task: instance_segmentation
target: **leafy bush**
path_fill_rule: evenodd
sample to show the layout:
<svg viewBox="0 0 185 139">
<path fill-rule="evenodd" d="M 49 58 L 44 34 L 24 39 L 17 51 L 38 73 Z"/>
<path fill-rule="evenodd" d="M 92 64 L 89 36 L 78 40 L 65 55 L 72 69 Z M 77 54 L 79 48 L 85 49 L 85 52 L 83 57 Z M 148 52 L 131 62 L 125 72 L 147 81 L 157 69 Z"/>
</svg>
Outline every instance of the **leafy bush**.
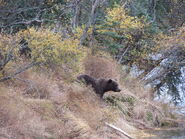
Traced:
<svg viewBox="0 0 185 139">
<path fill-rule="evenodd" d="M 143 67 L 141 68 L 146 68 L 146 62 L 150 68 L 151 63 L 147 58 L 149 53 L 156 51 L 156 46 L 157 39 L 161 39 L 161 35 L 159 30 L 156 29 L 153 25 L 154 24 L 147 23 L 147 19 L 143 16 L 138 17 L 134 16 L 131 16 L 128 9 L 124 9 L 123 7 L 116 5 L 113 9 L 109 8 L 107 11 L 107 15 L 104 24 L 97 26 L 96 33 L 96 38 L 103 48 L 108 51 L 115 56 L 119 63 L 132 65 L 134 63 L 138 66 Z"/>
<path fill-rule="evenodd" d="M 105 39 L 101 38 L 97 40 L 107 45 L 111 49 L 113 53 L 116 53 L 118 50 L 118 48 L 125 47 L 123 46 L 132 41 L 134 41 L 134 35 L 142 29 L 144 25 L 139 18 L 135 17 L 129 16 L 125 9 L 124 9 L 120 6 L 116 6 L 115 8 L 107 10 L 107 14 L 105 24 L 98 27 L 97 32 L 103 37 L 105 37 Z M 124 45 L 123 43 L 124 40 Z"/>
<path fill-rule="evenodd" d="M 139 18 L 134 16 L 130 16 L 127 10 L 120 6 L 115 6 L 114 8 L 110 9 L 107 10 L 107 14 L 105 24 L 103 25 L 98 26 L 96 32 L 97 30 L 96 38 L 101 45 L 105 48 L 109 48 L 107 50 L 113 54 L 114 54 L 117 59 L 121 62 L 125 64 L 129 63 L 128 62 L 132 63 L 135 61 L 139 60 L 144 57 L 146 57 L 146 53 L 148 53 L 148 49 L 150 49 L 148 46 L 148 42 L 146 38 L 147 34 L 145 34 L 145 29 L 147 26 L 144 18 L 143 17 Z M 124 53 L 124 57 L 123 59 L 123 55 Z"/>
<path fill-rule="evenodd" d="M 51 70 L 60 71 L 71 73 L 71 75 L 75 75 L 76 71 L 77 73 L 81 67 L 79 65 L 86 53 L 86 51 L 83 47 L 79 46 L 79 40 L 72 37 L 68 38 L 63 38 L 61 37 L 62 35 L 58 33 L 55 33 L 48 29 L 42 29 L 42 28 L 37 30 L 33 28 L 31 28 L 23 31 L 19 31 L 17 34 L 13 35 L 6 35 L 0 34 L 0 81 L 3 81 L 14 77 L 24 71 L 34 66 L 39 65 L 41 66 Z M 20 45 L 26 45 L 30 49 L 32 50 L 28 52 L 31 53 L 31 57 L 28 58 L 26 55 L 21 55 L 20 51 L 23 47 Z M 24 38 L 25 44 L 21 43 Z"/>
<path fill-rule="evenodd" d="M 54 66 L 58 65 L 65 64 L 69 65 L 73 67 L 73 66 L 77 65 L 81 58 L 84 56 L 85 52 L 78 44 L 79 44 L 79 40 L 75 39 L 71 37 L 66 39 L 65 38 L 61 38 L 61 35 L 58 33 L 54 33 L 51 31 L 47 29 L 41 29 L 37 30 L 33 28 L 30 28 L 30 29 L 23 31 L 21 31 L 17 33 L 17 37 L 22 38 L 23 38 L 27 41 L 29 46 L 32 50 L 32 59 L 35 61 L 41 62 L 45 64 L 47 67 Z"/>
</svg>

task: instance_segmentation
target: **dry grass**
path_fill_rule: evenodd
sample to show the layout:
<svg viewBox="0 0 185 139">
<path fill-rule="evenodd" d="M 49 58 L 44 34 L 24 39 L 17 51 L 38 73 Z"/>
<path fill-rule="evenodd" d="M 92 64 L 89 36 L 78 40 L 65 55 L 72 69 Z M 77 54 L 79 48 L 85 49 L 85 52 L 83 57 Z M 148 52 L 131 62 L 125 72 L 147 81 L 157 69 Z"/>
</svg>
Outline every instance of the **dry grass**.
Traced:
<svg viewBox="0 0 185 139">
<path fill-rule="evenodd" d="M 1 127 L 0 131 L 2 135 L 8 138 L 33 138 L 35 137 L 44 138 L 45 134 L 46 136 L 47 134 L 44 129 L 46 128 L 41 120 L 41 117 L 33 110 L 23 103 L 22 98 L 22 97 L 18 95 L 16 96 L 12 95 L 11 92 L 13 90 L 8 90 L 4 89 L 1 93 L 0 99 L 1 103 L 0 107 L 1 111 L 1 115 L 2 119 L 1 120 Z M 3 115 L 5 116 L 3 117 L 2 117 Z"/>
<path fill-rule="evenodd" d="M 140 80 L 130 77 L 129 75 L 123 74 L 122 75 L 122 79 L 121 81 L 123 85 L 127 91 L 127 92 L 131 92 L 134 95 L 142 99 L 148 100 L 152 100 L 153 98 L 153 93 L 151 89 L 145 88 L 144 89 L 144 85 Z"/>
<path fill-rule="evenodd" d="M 165 105 L 157 102 L 153 101 L 153 97 L 152 90 L 151 90 L 144 88 L 141 82 L 135 79 L 133 79 L 123 74 L 122 77 L 121 81 L 121 85 L 122 91 L 119 93 L 106 93 L 105 98 L 107 102 L 116 107 L 125 115 L 125 120 L 126 118 L 128 122 L 129 121 L 135 126 L 141 129 L 158 127 L 165 126 L 169 126 L 167 127 L 173 126 L 177 126 L 181 123 L 173 122 L 176 116 L 175 115 L 171 110 L 169 103 Z M 166 122 L 168 118 L 173 119 L 171 123 L 170 122 Z"/>
<path fill-rule="evenodd" d="M 119 81 L 120 77 L 119 78 L 118 66 L 115 61 L 111 59 L 106 57 L 94 56 L 87 56 L 87 57 L 84 62 L 85 69 L 85 73 L 91 75 L 92 77 L 99 78 L 109 78 L 114 79 L 118 81 Z"/>
<path fill-rule="evenodd" d="M 41 99 L 40 97 L 25 96 L 24 93 L 28 86 L 26 82 L 14 81 L 13 83 L 0 87 L 1 91 L 0 92 L 0 137 L 8 138 L 31 139 L 37 138 L 42 139 L 48 138 L 59 139 L 70 139 L 74 138 L 77 139 L 100 138 L 124 138 L 124 135 L 117 133 L 108 127 L 103 123 L 108 122 L 114 123 L 120 119 L 120 112 L 116 109 L 109 106 L 103 101 L 93 92 L 92 88 L 85 87 L 80 85 L 76 83 L 72 84 L 67 84 L 63 85 L 62 90 L 58 82 L 40 75 L 35 74 L 25 75 L 23 76 L 27 78 L 25 79 L 33 82 L 42 84 L 41 80 L 47 82 L 47 86 L 46 87 L 48 96 Z M 125 120 L 123 118 L 119 123 L 125 124 Z"/>
<path fill-rule="evenodd" d="M 173 116 L 169 113 L 168 106 L 161 108 L 159 104 L 156 104 L 150 100 L 150 95 L 148 91 L 141 87 L 139 83 L 131 80 L 127 81 L 122 81 L 120 84 L 122 91 L 118 93 L 109 92 L 105 94 L 104 100 L 100 99 L 94 92 L 91 87 L 87 87 L 79 83 L 66 81 L 63 77 L 58 77 L 57 73 L 51 74 L 53 75 L 48 77 L 46 73 L 37 72 L 30 70 L 19 76 L 16 80 L 7 82 L 3 85 L 0 86 L 0 138 L 13 139 L 11 138 L 28 139 L 74 139 L 119 139 L 126 138 L 124 135 L 106 126 L 105 122 L 111 123 L 132 135 L 138 134 L 138 130 L 131 125 L 142 128 L 152 127 L 162 125 L 162 121 L 165 116 Z M 85 64 L 86 73 L 95 77 L 119 79 L 120 77 L 116 63 L 104 57 L 99 57 L 91 56 L 86 59 Z M 163 111 L 164 108 L 165 114 Z"/>
</svg>

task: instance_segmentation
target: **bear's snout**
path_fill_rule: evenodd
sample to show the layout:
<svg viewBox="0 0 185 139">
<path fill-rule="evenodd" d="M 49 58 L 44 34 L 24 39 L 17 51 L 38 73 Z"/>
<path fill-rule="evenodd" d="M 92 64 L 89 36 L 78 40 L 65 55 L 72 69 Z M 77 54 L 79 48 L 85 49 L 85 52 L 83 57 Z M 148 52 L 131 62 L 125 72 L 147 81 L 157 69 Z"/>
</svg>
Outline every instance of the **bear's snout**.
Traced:
<svg viewBox="0 0 185 139">
<path fill-rule="evenodd" d="M 120 92 L 121 90 L 122 89 L 117 89 L 116 92 Z"/>
</svg>

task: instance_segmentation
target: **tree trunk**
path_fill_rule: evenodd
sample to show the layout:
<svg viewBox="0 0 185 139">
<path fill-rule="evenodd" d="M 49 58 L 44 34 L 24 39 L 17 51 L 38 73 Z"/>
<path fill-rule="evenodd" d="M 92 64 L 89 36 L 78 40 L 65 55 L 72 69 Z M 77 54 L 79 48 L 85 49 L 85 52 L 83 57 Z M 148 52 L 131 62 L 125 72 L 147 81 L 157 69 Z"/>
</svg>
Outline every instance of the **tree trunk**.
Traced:
<svg viewBox="0 0 185 139">
<path fill-rule="evenodd" d="M 87 36 L 87 32 L 92 25 L 93 23 L 94 25 L 95 17 L 95 11 L 99 4 L 101 0 L 95 0 L 95 1 L 92 5 L 91 14 L 90 12 L 89 20 L 87 24 L 85 29 L 84 29 L 82 37 L 81 35 L 80 44 L 84 44 L 83 43 Z"/>
</svg>

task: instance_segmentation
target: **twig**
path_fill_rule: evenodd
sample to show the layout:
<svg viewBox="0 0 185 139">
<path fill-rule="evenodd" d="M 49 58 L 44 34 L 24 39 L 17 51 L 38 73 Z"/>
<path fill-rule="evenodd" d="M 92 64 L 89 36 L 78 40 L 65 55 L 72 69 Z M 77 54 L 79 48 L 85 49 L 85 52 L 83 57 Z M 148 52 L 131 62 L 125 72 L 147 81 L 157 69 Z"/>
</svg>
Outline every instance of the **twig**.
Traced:
<svg viewBox="0 0 185 139">
<path fill-rule="evenodd" d="M 86 26 L 80 39 L 80 43 L 82 46 L 82 44 L 86 38 L 87 37 L 87 33 L 90 27 L 91 27 L 95 20 L 95 11 L 99 4 L 101 0 L 95 0 L 95 1 L 92 5 L 92 7 L 91 12 L 89 16 L 89 20 Z"/>
<path fill-rule="evenodd" d="M 5 58 L 1 64 L 0 62 L 0 68 L 4 69 L 3 68 L 7 65 L 5 64 L 9 64 L 7 63 L 12 60 L 13 56 L 13 50 L 17 47 L 14 43 L 13 45 L 10 49 L 5 57 Z"/>
<path fill-rule="evenodd" d="M 112 128 L 115 129 L 115 130 L 120 132 L 130 139 L 135 139 L 129 135 L 127 134 L 129 133 L 127 133 L 121 129 L 111 124 L 105 122 L 105 123 L 107 126 Z"/>
<path fill-rule="evenodd" d="M 121 64 L 123 58 L 129 49 L 131 45 L 129 45 L 123 53 L 118 61 L 119 64 Z"/>
<path fill-rule="evenodd" d="M 1 79 L 0 78 L 0 82 L 2 82 L 13 78 L 17 75 L 27 70 L 36 65 L 42 64 L 39 62 L 34 62 L 30 64 L 29 64 L 26 66 L 22 68 L 22 67 L 18 69 L 17 70 L 16 72 L 11 75 L 5 77 Z"/>
</svg>

